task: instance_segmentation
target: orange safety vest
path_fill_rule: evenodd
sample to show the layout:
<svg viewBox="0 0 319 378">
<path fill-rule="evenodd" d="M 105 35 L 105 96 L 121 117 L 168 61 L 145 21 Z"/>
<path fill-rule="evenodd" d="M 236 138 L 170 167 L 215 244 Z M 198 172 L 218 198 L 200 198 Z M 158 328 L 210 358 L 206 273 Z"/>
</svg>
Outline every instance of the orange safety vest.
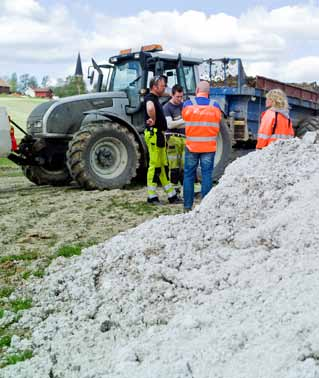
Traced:
<svg viewBox="0 0 319 378">
<path fill-rule="evenodd" d="M 258 132 L 256 149 L 261 149 L 267 146 L 271 143 L 279 139 L 283 140 L 293 138 L 294 136 L 294 132 L 291 120 L 287 118 L 282 114 L 271 109 L 269 109 L 262 113 L 260 126 Z"/>
<path fill-rule="evenodd" d="M 219 132 L 221 117 L 221 110 L 211 104 L 215 101 L 211 100 L 209 105 L 198 105 L 195 99 L 191 99 L 192 105 L 185 107 L 182 111 L 182 116 L 185 122 L 186 146 L 190 152 L 200 153 L 211 152 L 216 152 L 217 138 Z"/>
</svg>

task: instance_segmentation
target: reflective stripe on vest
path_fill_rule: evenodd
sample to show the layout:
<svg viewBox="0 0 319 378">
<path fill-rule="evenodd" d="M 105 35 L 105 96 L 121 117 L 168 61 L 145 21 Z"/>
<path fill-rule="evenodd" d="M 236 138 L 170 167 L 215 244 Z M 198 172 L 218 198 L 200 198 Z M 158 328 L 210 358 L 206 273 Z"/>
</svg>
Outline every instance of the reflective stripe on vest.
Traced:
<svg viewBox="0 0 319 378">
<path fill-rule="evenodd" d="M 289 139 L 294 137 L 292 135 L 278 134 L 267 135 L 265 134 L 258 134 L 258 138 L 266 140 L 271 139 Z"/>
<path fill-rule="evenodd" d="M 188 126 L 197 126 L 212 127 L 219 128 L 219 123 L 213 122 L 185 122 L 185 127 Z"/>
<path fill-rule="evenodd" d="M 203 142 L 216 141 L 217 139 L 217 137 L 186 137 L 187 142 L 188 141 Z"/>
</svg>

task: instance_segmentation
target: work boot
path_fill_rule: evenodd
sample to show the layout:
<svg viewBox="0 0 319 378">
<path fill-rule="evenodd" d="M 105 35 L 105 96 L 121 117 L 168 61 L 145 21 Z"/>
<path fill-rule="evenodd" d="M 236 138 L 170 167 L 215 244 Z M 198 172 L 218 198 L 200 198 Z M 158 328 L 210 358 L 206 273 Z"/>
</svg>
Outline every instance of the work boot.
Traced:
<svg viewBox="0 0 319 378">
<path fill-rule="evenodd" d="M 147 203 L 153 205 L 157 206 L 161 206 L 162 204 L 159 200 L 159 198 L 157 197 L 149 198 L 149 196 L 147 199 Z"/>
<path fill-rule="evenodd" d="M 183 203 L 183 200 L 176 195 L 178 194 L 176 194 L 173 196 L 168 198 L 169 204 L 179 204 Z"/>
<path fill-rule="evenodd" d="M 191 212 L 193 210 L 190 208 L 184 208 L 183 211 L 185 213 Z"/>
</svg>

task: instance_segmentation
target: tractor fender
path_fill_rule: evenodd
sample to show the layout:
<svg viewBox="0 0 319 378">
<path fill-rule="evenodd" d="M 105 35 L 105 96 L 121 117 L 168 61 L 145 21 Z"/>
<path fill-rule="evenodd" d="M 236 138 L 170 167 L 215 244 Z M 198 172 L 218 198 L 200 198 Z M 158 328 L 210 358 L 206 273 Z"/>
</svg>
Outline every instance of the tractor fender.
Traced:
<svg viewBox="0 0 319 378">
<path fill-rule="evenodd" d="M 85 126 L 90 123 L 102 123 L 106 120 L 116 122 L 125 127 L 134 135 L 135 139 L 139 145 L 140 150 L 144 167 L 146 167 L 147 163 L 147 147 L 144 139 L 144 135 L 137 130 L 128 120 L 123 118 L 112 112 L 108 112 L 104 110 L 105 111 L 84 112 L 85 116 L 81 124 L 81 128 Z"/>
</svg>

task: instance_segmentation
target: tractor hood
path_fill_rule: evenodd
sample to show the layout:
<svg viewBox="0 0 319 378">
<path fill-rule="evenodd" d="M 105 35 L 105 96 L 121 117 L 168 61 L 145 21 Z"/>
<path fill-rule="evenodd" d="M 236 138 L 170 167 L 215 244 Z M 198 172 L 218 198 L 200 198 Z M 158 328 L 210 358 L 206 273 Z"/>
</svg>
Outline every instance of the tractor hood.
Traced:
<svg viewBox="0 0 319 378">
<path fill-rule="evenodd" d="M 107 108 L 111 109 L 114 105 L 114 102 L 119 101 L 127 105 L 128 103 L 126 92 L 111 92 L 93 93 L 67 97 L 56 100 L 43 103 L 33 109 L 27 120 L 27 132 L 32 135 L 37 135 L 45 137 L 62 137 L 73 134 L 79 129 L 83 119 L 85 117 L 84 112 Z"/>
</svg>

